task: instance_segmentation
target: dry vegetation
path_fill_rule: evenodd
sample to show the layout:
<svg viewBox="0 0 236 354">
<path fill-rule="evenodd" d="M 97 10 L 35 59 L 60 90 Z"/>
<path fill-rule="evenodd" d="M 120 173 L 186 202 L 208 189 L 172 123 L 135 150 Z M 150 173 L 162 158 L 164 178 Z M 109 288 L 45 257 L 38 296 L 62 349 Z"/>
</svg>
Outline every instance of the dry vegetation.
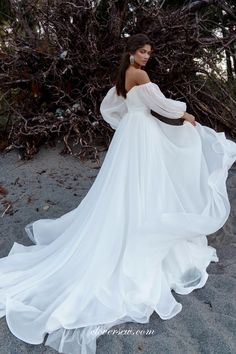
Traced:
<svg viewBox="0 0 236 354">
<path fill-rule="evenodd" d="M 235 83 L 236 65 L 235 49 L 236 41 L 236 9 L 227 1 L 197 1 L 174 8 L 169 6 L 165 1 L 150 1 L 144 4 L 140 1 L 91 1 L 73 0 L 69 1 L 53 0 L 49 2 L 44 0 L 28 1 L 17 1 L 11 0 L 9 20 L 2 23 L 0 34 L 0 92 L 1 114 L 6 120 L 1 133 L 2 139 L 0 149 L 7 151 L 14 148 L 22 149 L 22 157 L 31 158 L 45 141 L 53 142 L 59 138 L 64 140 L 65 148 L 63 152 L 72 153 L 80 158 L 97 156 L 97 146 L 109 143 L 113 131 L 101 117 L 99 109 L 102 98 L 113 83 L 118 63 L 125 45 L 126 33 L 132 34 L 142 32 L 146 33 L 155 43 L 155 53 L 146 68 L 153 82 L 158 83 L 164 93 L 170 98 L 186 100 L 189 113 L 194 114 L 199 122 L 212 127 L 217 131 L 224 131 L 231 137 L 236 137 L 236 87 Z M 222 70 L 219 64 L 225 56 L 228 61 L 226 70 Z"/>
</svg>

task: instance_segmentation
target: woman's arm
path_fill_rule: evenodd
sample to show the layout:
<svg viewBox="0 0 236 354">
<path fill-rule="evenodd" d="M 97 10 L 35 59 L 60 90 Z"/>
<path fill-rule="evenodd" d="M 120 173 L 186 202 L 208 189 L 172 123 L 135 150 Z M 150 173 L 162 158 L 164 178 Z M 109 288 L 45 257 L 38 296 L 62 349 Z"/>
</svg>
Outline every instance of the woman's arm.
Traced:
<svg viewBox="0 0 236 354">
<path fill-rule="evenodd" d="M 186 112 L 186 103 L 168 98 L 166 98 L 157 85 L 151 82 L 149 77 L 145 70 L 137 70 L 136 81 L 138 85 L 143 85 L 142 88 L 143 97 L 149 107 L 154 111 L 160 114 L 165 117 L 175 119 L 182 118 L 187 121 L 195 125 L 196 125 L 194 116 Z"/>
<path fill-rule="evenodd" d="M 196 126 L 196 124 L 195 117 L 192 115 L 186 112 L 184 112 L 184 114 L 181 118 L 185 119 L 184 120 L 189 122 L 195 126 Z"/>
<path fill-rule="evenodd" d="M 122 96 L 118 96 L 116 92 L 116 88 L 114 85 L 113 87 L 109 89 L 109 90 L 103 99 L 100 105 L 100 111 L 103 118 L 111 127 L 112 129 L 116 130 L 123 116 L 127 111 L 127 106 L 126 106 L 124 98 Z"/>
</svg>

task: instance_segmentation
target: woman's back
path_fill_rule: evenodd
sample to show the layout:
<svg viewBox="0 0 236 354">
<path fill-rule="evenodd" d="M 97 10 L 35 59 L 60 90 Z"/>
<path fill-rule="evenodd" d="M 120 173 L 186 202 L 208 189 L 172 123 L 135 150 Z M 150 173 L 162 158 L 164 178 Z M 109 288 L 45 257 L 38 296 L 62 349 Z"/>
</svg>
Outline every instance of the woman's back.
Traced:
<svg viewBox="0 0 236 354">
<path fill-rule="evenodd" d="M 125 77 L 125 84 L 126 92 L 129 92 L 134 86 L 139 85 L 150 82 L 150 80 L 148 75 L 145 70 L 135 68 L 131 66 L 126 70 Z"/>
</svg>

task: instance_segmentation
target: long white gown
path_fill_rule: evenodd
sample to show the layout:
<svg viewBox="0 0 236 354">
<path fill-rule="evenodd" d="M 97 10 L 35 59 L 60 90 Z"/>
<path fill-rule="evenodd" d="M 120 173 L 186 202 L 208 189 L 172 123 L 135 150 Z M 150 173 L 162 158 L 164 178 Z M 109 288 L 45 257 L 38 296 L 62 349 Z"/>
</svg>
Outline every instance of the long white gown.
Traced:
<svg viewBox="0 0 236 354">
<path fill-rule="evenodd" d="M 174 317 L 182 310 L 182 304 L 176 301 L 172 290 L 179 294 L 187 294 L 205 285 L 208 275 L 206 269 L 211 261 L 218 262 L 216 249 L 208 245 L 207 235 L 214 233 L 224 225 L 230 213 L 230 206 L 226 186 L 228 171 L 236 159 L 236 143 L 226 138 L 224 133 L 219 133 L 199 123 L 195 126 L 188 122 L 178 126 L 168 125 L 152 115 L 150 109 L 168 118 L 180 118 L 186 109 L 186 103 L 166 98 L 154 82 L 132 87 L 126 99 L 116 94 L 115 85 L 107 93 L 101 104 L 102 117 L 116 130 L 100 170 L 92 186 L 78 207 L 56 219 L 41 219 L 30 223 L 24 228 L 35 245 L 27 246 L 15 242 L 8 256 L 0 258 L 0 317 L 5 316 L 10 330 L 16 337 L 28 343 L 39 344 L 46 340 L 45 344 L 52 347 L 62 354 L 94 354 L 96 350 L 96 338 L 114 325 L 126 322 L 147 323 L 154 310 L 164 320 Z"/>
</svg>

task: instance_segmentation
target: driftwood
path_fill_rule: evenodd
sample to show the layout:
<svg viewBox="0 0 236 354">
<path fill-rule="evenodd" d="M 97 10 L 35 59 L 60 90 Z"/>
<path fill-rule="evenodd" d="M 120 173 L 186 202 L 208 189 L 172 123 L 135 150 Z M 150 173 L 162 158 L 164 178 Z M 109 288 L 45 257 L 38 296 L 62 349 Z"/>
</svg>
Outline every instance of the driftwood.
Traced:
<svg viewBox="0 0 236 354">
<path fill-rule="evenodd" d="M 97 148 L 100 144 L 107 146 L 114 132 L 101 117 L 99 109 L 102 98 L 113 83 L 120 57 L 125 46 L 126 38 L 125 33 L 146 33 L 155 43 L 156 49 L 146 68 L 152 81 L 158 84 L 167 97 L 185 100 L 189 112 L 195 115 L 197 121 L 213 128 L 217 131 L 224 131 L 229 137 L 236 138 L 236 58 L 235 54 L 236 36 L 236 9 L 227 1 L 199 0 L 175 9 L 168 6 L 168 1 L 150 1 L 146 3 L 134 0 L 131 12 L 128 1 L 86 1 L 76 0 L 66 1 L 58 0 L 46 1 L 32 1 L 26 0 L 20 5 L 18 0 L 10 0 L 11 18 L 2 24 L 0 34 L 0 90 L 1 114 L 7 117 L 7 123 L 1 133 L 0 149 L 7 151 L 13 148 L 21 149 L 21 157 L 30 158 L 36 153 L 42 143 L 63 139 L 65 144 L 64 153 L 72 153 L 80 158 L 89 157 L 97 157 Z M 220 62 L 226 57 L 227 69 L 221 69 Z"/>
</svg>

